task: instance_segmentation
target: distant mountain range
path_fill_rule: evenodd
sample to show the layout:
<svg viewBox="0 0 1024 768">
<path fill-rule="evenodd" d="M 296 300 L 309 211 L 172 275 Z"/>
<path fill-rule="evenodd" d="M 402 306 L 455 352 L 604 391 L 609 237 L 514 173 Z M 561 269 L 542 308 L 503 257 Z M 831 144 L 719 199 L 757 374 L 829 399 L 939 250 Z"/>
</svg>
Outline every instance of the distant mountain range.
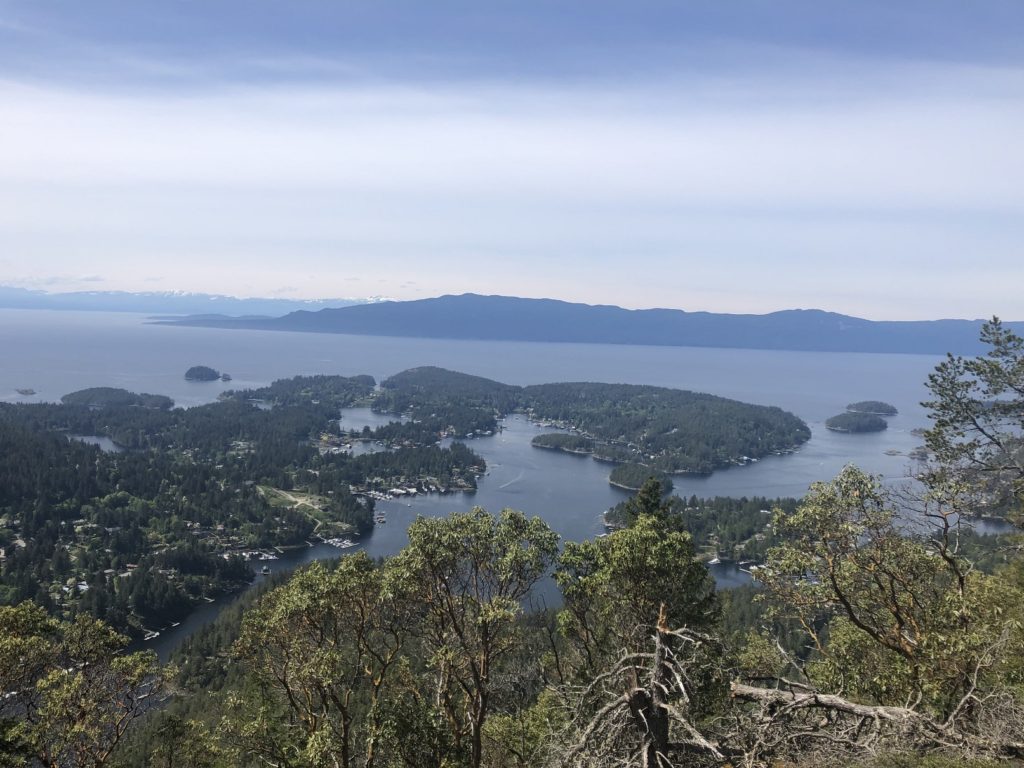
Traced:
<svg viewBox="0 0 1024 768">
<path fill-rule="evenodd" d="M 171 324 L 227 328 L 452 339 L 713 347 L 814 351 L 937 354 L 975 354 L 983 350 L 978 338 L 982 320 L 874 321 L 818 310 L 786 310 L 763 315 L 696 312 L 668 309 L 629 310 L 614 306 L 577 304 L 554 300 L 466 294 L 411 301 L 392 301 L 312 311 L 296 311 L 277 318 L 245 318 L 208 315 L 186 318 Z M 1023 334 L 1024 323 L 1006 323 Z"/>
<path fill-rule="evenodd" d="M 254 315 L 273 317 L 300 310 L 317 310 L 330 307 L 335 308 L 371 302 L 376 299 L 333 298 L 310 301 L 272 298 L 244 298 L 198 293 L 176 292 L 150 292 L 88 291 L 56 293 L 0 285 L 0 308 L 127 312 L 172 315 L 222 314 L 227 315 Z"/>
</svg>

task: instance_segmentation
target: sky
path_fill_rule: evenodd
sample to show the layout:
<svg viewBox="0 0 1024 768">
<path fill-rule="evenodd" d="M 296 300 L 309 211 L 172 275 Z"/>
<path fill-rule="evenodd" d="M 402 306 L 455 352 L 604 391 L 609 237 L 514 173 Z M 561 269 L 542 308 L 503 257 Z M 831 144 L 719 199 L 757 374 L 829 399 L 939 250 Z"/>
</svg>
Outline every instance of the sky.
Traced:
<svg viewBox="0 0 1024 768">
<path fill-rule="evenodd" d="M 365 0 L 162 0 L 0 0 L 0 284 L 52 290 L 178 290 L 267 297 L 387 296 L 403 300 L 466 292 L 555 298 L 590 303 L 747 313 L 814 307 L 875 319 L 1024 317 L 1024 4 L 1017 0 L 829 0 L 516 0 Z"/>
</svg>

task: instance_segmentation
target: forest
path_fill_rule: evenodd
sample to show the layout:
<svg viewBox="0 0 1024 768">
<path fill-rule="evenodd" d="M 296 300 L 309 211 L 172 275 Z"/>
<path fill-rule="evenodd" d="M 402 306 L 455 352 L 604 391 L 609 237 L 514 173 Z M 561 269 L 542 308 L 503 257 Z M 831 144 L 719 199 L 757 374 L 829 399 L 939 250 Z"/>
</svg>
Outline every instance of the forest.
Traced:
<svg viewBox="0 0 1024 768">
<path fill-rule="evenodd" d="M 838 432 L 859 433 L 877 432 L 887 429 L 888 425 L 885 419 L 877 415 L 861 412 L 850 411 L 828 418 L 825 423 L 826 427 L 830 430 Z"/>
<path fill-rule="evenodd" d="M 609 482 L 613 485 L 630 490 L 639 490 L 648 479 L 653 478 L 658 480 L 665 494 L 671 492 L 673 485 L 671 478 L 663 472 L 653 469 L 643 464 L 631 463 L 623 463 L 615 466 L 609 476 Z"/>
<path fill-rule="evenodd" d="M 712 395 L 651 386 L 584 382 L 547 384 L 518 387 L 432 367 L 414 368 L 385 380 L 375 410 L 409 413 L 412 423 L 393 425 L 381 433 L 393 439 L 403 435 L 420 437 L 423 430 L 462 435 L 488 433 L 497 428 L 497 418 L 512 412 L 525 412 L 535 421 L 569 430 L 575 438 L 537 437 L 537 447 L 581 450 L 593 453 L 596 458 L 616 463 L 638 463 L 662 472 L 706 474 L 718 469 L 794 449 L 811 437 L 807 425 L 794 415 L 778 408 L 752 405 Z"/>
<path fill-rule="evenodd" d="M 102 387 L 68 394 L 60 404 L 0 405 L 0 605 L 31 600 L 54 616 L 68 618 L 85 613 L 135 637 L 180 620 L 200 602 L 237 589 L 252 579 L 251 553 L 305 546 L 319 536 L 366 533 L 373 524 L 373 500 L 352 489 L 386 488 L 428 477 L 452 489 L 475 487 L 475 475 L 485 469 L 484 461 L 459 442 L 445 449 L 431 443 L 361 456 L 321 450 L 325 440 L 337 438 L 339 409 L 365 399 L 375 387 L 371 377 L 319 377 L 279 381 L 264 389 L 230 394 L 218 403 L 189 409 L 172 409 L 170 399 Z M 109 453 L 68 436 L 107 436 L 124 450 Z M 304 504 L 288 503 L 279 491 L 302 494 Z"/>
<path fill-rule="evenodd" d="M 846 408 L 849 412 L 870 414 L 880 416 L 895 416 L 898 412 L 896 407 L 888 403 L 875 400 L 868 400 L 848 404 Z"/>
<path fill-rule="evenodd" d="M 592 454 L 594 450 L 594 443 L 593 439 L 577 434 L 565 433 L 545 433 L 532 438 L 531 443 L 534 447 L 556 450 L 579 454 Z"/>
<path fill-rule="evenodd" d="M 798 506 L 798 500 L 790 498 L 770 499 L 764 497 L 742 498 L 717 497 L 704 500 L 692 495 L 688 500 L 672 495 L 665 502 L 673 520 L 691 536 L 696 553 L 706 560 L 733 561 L 762 565 L 769 549 L 781 542 L 772 524 L 772 516 L 777 512 L 792 514 Z M 636 504 L 624 500 L 604 514 L 605 525 L 611 529 L 620 529 L 633 524 Z M 663 497 L 672 492 L 663 485 L 660 489 Z"/>
<path fill-rule="evenodd" d="M 181 649 L 174 666 L 159 666 L 152 654 L 127 652 L 127 639 L 87 614 L 55 615 L 29 599 L 0 607 L 0 755 L 4 765 L 319 768 L 391 766 L 454 768 L 746 766 L 942 768 L 1019 765 L 1024 755 L 1024 571 L 1017 534 L 977 537 L 968 523 L 984 496 L 987 511 L 1018 522 L 1024 509 L 1024 341 L 993 319 L 982 331 L 990 352 L 979 358 L 948 357 L 929 377 L 931 427 L 925 437 L 930 460 L 916 487 L 893 489 L 853 466 L 812 486 L 803 500 L 666 499 L 653 480 L 620 508 L 621 529 L 593 540 L 563 543 L 544 521 L 513 510 L 464 512 L 412 522 L 407 547 L 381 562 L 358 554 L 316 564 L 265 585 Z M 760 546 L 756 586 L 718 593 L 700 551 L 744 552 Z M 90 491 L 91 475 L 72 464 L 59 477 Z M 559 594 L 556 603 L 537 599 L 549 578 Z"/>
</svg>

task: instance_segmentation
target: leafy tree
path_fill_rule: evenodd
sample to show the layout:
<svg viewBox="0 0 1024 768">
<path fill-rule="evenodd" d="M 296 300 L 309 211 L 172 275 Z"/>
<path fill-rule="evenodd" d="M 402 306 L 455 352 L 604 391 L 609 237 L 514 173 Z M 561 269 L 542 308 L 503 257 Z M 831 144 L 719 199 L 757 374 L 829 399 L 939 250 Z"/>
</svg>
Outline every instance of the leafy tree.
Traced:
<svg viewBox="0 0 1024 768">
<path fill-rule="evenodd" d="M 686 626 L 703 632 L 714 627 L 717 608 L 713 582 L 705 566 L 696 560 L 691 536 L 680 530 L 678 516 L 672 514 L 670 504 L 662 500 L 660 483 L 652 477 L 626 505 L 623 516 L 630 526 L 606 537 L 588 541 L 566 543 L 555 578 L 563 592 L 564 609 L 560 616 L 561 630 L 578 654 L 581 673 L 594 674 L 622 649 L 636 650 L 646 642 L 658 620 L 663 604 L 666 612 L 664 618 L 671 627 Z"/>
<path fill-rule="evenodd" d="M 155 731 L 151 753 L 147 768 L 227 768 L 228 764 L 222 750 L 218 745 L 212 735 L 203 723 L 174 714 L 169 714 Z"/>
<path fill-rule="evenodd" d="M 679 519 L 661 499 L 660 484 L 652 478 L 629 503 L 626 516 L 633 524 L 604 538 L 586 542 L 566 544 L 557 575 L 566 606 L 560 615 L 560 628 L 571 649 L 561 670 L 564 682 L 562 690 L 570 709 L 587 714 L 574 720 L 564 738 L 570 746 L 561 757 L 567 764 L 598 765 L 611 756 L 637 756 L 644 766 L 669 766 L 671 755 L 695 751 L 719 754 L 694 728 L 692 721 L 706 713 L 722 692 L 715 655 L 718 645 L 711 634 L 716 629 L 718 608 L 712 580 L 705 566 L 695 559 L 691 536 L 677 528 Z"/>
<path fill-rule="evenodd" d="M 825 426 L 829 429 L 834 431 L 852 433 L 862 433 L 882 431 L 888 428 L 887 422 L 878 415 L 850 411 L 826 419 Z"/>
<path fill-rule="evenodd" d="M 1019 648 L 1022 638 L 1014 625 L 1018 615 L 1004 610 L 1021 598 L 1007 584 L 977 572 L 957 552 L 953 541 L 945 536 L 924 539 L 908 536 L 891 497 L 871 477 L 849 466 L 833 482 L 816 484 L 795 514 L 777 516 L 775 523 L 786 542 L 772 552 L 762 578 L 777 608 L 800 620 L 817 653 L 812 675 L 832 686 L 882 702 L 917 700 L 921 706 L 947 719 L 983 681 L 980 675 L 998 667 L 997 660 L 1010 648 Z"/>
<path fill-rule="evenodd" d="M 0 704 L 0 753 L 5 765 L 41 765 L 47 768 L 98 768 L 105 765 L 133 722 L 158 703 L 165 686 L 165 672 L 159 669 L 154 653 L 123 653 L 129 641 L 99 621 L 83 615 L 68 623 L 49 618 L 41 608 L 25 601 L 17 606 L 0 606 L 0 691 L 5 692 Z"/>
<path fill-rule="evenodd" d="M 833 482 L 815 484 L 795 513 L 777 513 L 774 524 L 784 543 L 770 551 L 765 568 L 758 573 L 777 616 L 798 622 L 811 646 L 803 658 L 762 652 L 769 668 L 743 672 L 747 678 L 775 680 L 772 688 L 736 680 L 731 687 L 735 698 L 759 705 L 751 719 L 729 737 L 753 759 L 767 759 L 780 744 L 791 757 L 842 742 L 854 751 L 868 751 L 879 743 L 928 749 L 939 746 L 967 753 L 1011 754 L 1022 735 L 1013 688 L 1020 672 L 1013 660 L 1024 650 L 1020 605 L 1024 595 L 1004 578 L 980 574 L 959 552 L 955 513 L 951 515 L 931 496 L 919 511 L 940 527 L 937 534 L 916 537 L 908 526 L 911 511 L 872 477 L 848 466 Z"/>
<path fill-rule="evenodd" d="M 343 558 L 332 571 L 317 562 L 294 576 L 287 584 L 273 591 L 246 615 L 234 652 L 251 672 L 258 692 L 255 697 L 235 697 L 236 714 L 224 722 L 241 751 L 273 765 L 304 766 L 374 766 L 381 733 L 380 701 L 382 688 L 398 659 L 415 619 L 412 605 L 394 584 L 384 585 L 390 576 L 363 554 Z M 295 727 L 282 729 L 276 719 L 287 718 Z"/>
<path fill-rule="evenodd" d="M 981 339 L 991 347 L 985 355 L 973 359 L 949 355 L 928 378 L 928 386 L 933 399 L 923 404 L 931 410 L 933 426 L 926 434 L 926 446 L 936 459 L 929 479 L 932 486 L 956 484 L 962 492 L 965 488 L 974 492 L 974 501 L 984 508 L 1004 509 L 1014 503 L 1019 511 L 1024 501 L 1024 348 L 1024 339 L 1002 325 L 997 317 L 983 325 Z"/>
<path fill-rule="evenodd" d="M 479 507 L 468 513 L 456 513 L 444 518 L 417 518 L 409 528 L 409 544 L 392 562 L 399 580 L 416 589 L 425 611 L 420 633 L 428 665 L 434 675 L 433 700 L 456 742 L 468 755 L 469 766 L 479 767 L 483 758 L 483 730 L 491 709 L 494 685 L 519 641 L 523 603 L 536 583 L 550 572 L 557 552 L 557 535 L 540 519 L 507 509 L 495 518 Z"/>
</svg>

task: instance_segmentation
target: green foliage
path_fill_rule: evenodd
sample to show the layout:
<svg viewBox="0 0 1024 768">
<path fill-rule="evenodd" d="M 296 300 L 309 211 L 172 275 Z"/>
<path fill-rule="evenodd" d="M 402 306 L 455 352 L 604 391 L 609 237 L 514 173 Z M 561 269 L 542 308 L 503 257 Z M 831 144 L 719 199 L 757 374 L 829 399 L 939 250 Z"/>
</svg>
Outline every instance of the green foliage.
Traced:
<svg viewBox="0 0 1024 768">
<path fill-rule="evenodd" d="M 213 381 L 221 378 L 221 373 L 210 367 L 201 365 L 189 367 L 185 374 L 185 379 L 191 381 Z"/>
<path fill-rule="evenodd" d="M 506 413 L 518 407 L 521 401 L 521 388 L 496 382 L 485 378 L 429 366 L 425 366 L 404 371 L 389 378 L 382 382 L 384 401 L 388 406 L 387 411 L 404 412 L 414 405 L 438 399 L 440 395 L 446 400 L 469 406 L 484 408 L 502 413 Z"/>
<path fill-rule="evenodd" d="M 632 490 L 639 490 L 648 480 L 653 479 L 657 482 L 663 495 L 669 494 L 673 489 L 672 479 L 665 473 L 642 464 L 628 463 L 614 467 L 609 476 L 609 482 L 613 485 Z"/>
<path fill-rule="evenodd" d="M 404 424 L 392 424 L 373 432 L 376 439 L 425 441 L 443 434 L 467 435 L 496 429 L 495 416 L 517 410 L 528 411 L 534 418 L 573 428 L 579 434 L 558 439 L 544 436 L 540 444 L 566 449 L 567 445 L 580 446 L 571 450 L 588 450 L 592 443 L 595 457 L 613 461 L 647 464 L 657 471 L 706 473 L 739 462 L 794 448 L 810 438 L 810 431 L 800 419 L 778 408 L 751 405 L 711 395 L 648 386 L 590 383 L 545 384 L 519 388 L 482 378 L 431 367 L 410 369 L 385 381 L 374 408 L 385 412 L 406 413 L 412 418 Z"/>
<path fill-rule="evenodd" d="M 1021 441 L 1024 434 L 1024 339 L 1003 326 L 997 318 L 992 318 L 982 329 L 982 340 L 991 347 L 983 357 L 969 358 L 949 355 L 928 378 L 928 386 L 933 399 L 923 404 L 931 410 L 932 428 L 926 433 L 926 446 L 935 457 L 939 470 L 931 478 L 932 484 L 948 483 L 952 478 L 969 486 L 976 494 L 975 503 L 987 511 L 996 512 L 1020 511 L 1024 502 L 1024 446 Z"/>
<path fill-rule="evenodd" d="M 344 558 L 331 571 L 317 562 L 295 575 L 288 583 L 269 593 L 246 615 L 234 652 L 257 682 L 253 699 L 235 698 L 236 714 L 224 721 L 223 727 L 248 754 L 270 760 L 279 754 L 289 755 L 290 765 L 351 765 L 360 751 L 370 761 L 383 732 L 379 709 L 380 692 L 415 620 L 417 607 L 408 599 L 406 585 L 397 582 L 363 554 Z M 282 733 L 275 728 L 253 728 L 277 712 L 285 713 L 297 726 Z M 356 725 L 357 715 L 368 712 Z"/>
<path fill-rule="evenodd" d="M 530 768 L 544 764 L 549 755 L 560 731 L 567 725 L 566 712 L 551 689 L 541 692 L 530 707 L 521 712 L 496 714 L 488 720 L 483 731 L 487 748 L 484 765 L 490 768 Z"/>
<path fill-rule="evenodd" d="M 594 440 L 582 435 L 567 433 L 545 433 L 534 437 L 531 442 L 534 447 L 565 451 L 570 453 L 583 454 L 593 453 L 594 447 Z"/>
<path fill-rule="evenodd" d="M 100 622 L 83 615 L 68 623 L 50 619 L 42 609 L 27 601 L 15 607 L 0 607 L 0 689 L 6 693 L 0 703 L 0 756 L 6 765 L 70 766 L 74 768 L 97 768 L 104 766 L 134 720 L 157 704 L 164 685 L 164 673 L 158 667 L 153 653 L 123 654 L 129 640 Z"/>
<path fill-rule="evenodd" d="M 770 552 L 767 567 L 758 573 L 777 611 L 802 623 L 817 653 L 808 673 L 823 689 L 838 688 L 876 703 L 894 703 L 917 699 L 934 712 L 948 717 L 970 688 L 1000 677 L 1005 671 L 1002 660 L 1023 650 L 1019 607 L 1024 596 L 1002 580 L 974 572 L 957 551 L 955 539 L 945 535 L 931 541 L 909 537 L 897 517 L 892 499 L 873 478 L 850 466 L 830 483 L 817 483 L 794 514 L 777 513 L 774 524 L 785 542 Z"/>
<path fill-rule="evenodd" d="M 314 375 L 312 376 L 299 376 L 275 381 L 267 387 L 225 393 L 222 397 L 249 400 L 258 400 L 278 406 L 303 406 L 316 401 L 320 404 L 329 406 L 334 409 L 348 407 L 372 395 L 375 384 L 373 377 L 365 375 L 350 377 L 331 375 Z"/>
<path fill-rule="evenodd" d="M 443 437 L 468 437 L 478 434 L 488 434 L 498 430 L 497 416 L 511 411 L 519 405 L 519 388 L 499 383 L 483 378 L 432 367 L 422 367 L 408 370 L 391 377 L 383 382 L 373 406 L 376 411 L 406 414 L 409 418 L 404 423 L 395 422 L 377 429 L 373 433 L 373 438 L 394 443 L 412 442 L 418 444 L 429 444 Z"/>
<path fill-rule="evenodd" d="M 164 718 L 155 733 L 148 758 L 147 768 L 229 768 L 230 764 L 224 750 L 204 723 L 172 714 Z"/>
<path fill-rule="evenodd" d="M 677 529 L 687 531 L 692 536 L 695 549 L 708 555 L 729 559 L 762 561 L 768 548 L 778 543 L 778 538 L 771 527 L 771 510 L 778 508 L 793 511 L 797 504 L 797 499 L 780 499 L 770 500 L 763 497 L 745 498 L 717 497 L 710 499 L 698 499 L 695 495 L 687 500 L 673 496 L 666 500 L 670 518 Z M 605 522 L 613 528 L 626 527 L 636 518 L 636 501 L 631 499 L 619 503 L 604 514 Z"/>
<path fill-rule="evenodd" d="M 436 676 L 438 687 L 434 706 L 455 731 L 456 745 L 468 751 L 471 766 L 479 766 L 483 758 L 483 728 L 490 711 L 494 684 L 520 642 L 519 618 L 523 611 L 522 604 L 535 584 L 549 572 L 557 552 L 558 536 L 540 519 L 507 509 L 494 518 L 478 507 L 468 513 L 455 513 L 445 518 L 417 518 L 409 528 L 409 545 L 390 562 L 397 581 L 414 589 L 425 609 L 421 637 L 429 667 Z"/>
<path fill-rule="evenodd" d="M 610 458 L 644 463 L 660 471 L 707 473 L 748 457 L 759 458 L 774 452 L 793 449 L 810 437 L 809 429 L 800 419 L 778 408 L 751 405 L 711 395 L 649 386 L 588 383 L 531 385 L 522 391 L 535 418 L 567 424 L 592 437 L 599 443 L 594 451 Z"/>
<path fill-rule="evenodd" d="M 846 405 L 847 411 L 882 416 L 895 416 L 898 412 L 897 408 L 891 404 L 875 400 L 868 400 L 853 403 Z"/>
<path fill-rule="evenodd" d="M 882 431 L 886 429 L 888 425 L 884 418 L 867 413 L 855 412 L 847 412 L 828 418 L 825 423 L 826 427 L 832 431 L 854 433 L 864 433 Z"/>
<path fill-rule="evenodd" d="M 705 566 L 695 559 L 691 535 L 676 528 L 667 504 L 661 502 L 660 490 L 656 482 L 648 482 L 634 500 L 627 517 L 632 521 L 630 526 L 597 540 L 567 543 L 559 560 L 556 580 L 564 595 L 564 608 L 559 617 L 561 630 L 573 649 L 583 675 L 593 675 L 624 649 L 637 650 L 645 644 L 660 616 L 671 627 L 685 626 L 697 631 L 711 630 L 717 623 L 717 606 L 713 582 Z"/>
<path fill-rule="evenodd" d="M 163 395 L 137 394 L 123 389 L 107 387 L 95 387 L 81 390 L 64 395 L 60 401 L 66 405 L 79 405 L 94 409 L 113 407 L 136 406 L 143 408 L 162 410 L 167 410 L 173 407 L 174 403 L 172 399 Z"/>
<path fill-rule="evenodd" d="M 321 434 L 337 428 L 337 408 L 369 394 L 373 383 L 369 377 L 301 377 L 273 384 L 257 394 L 273 400 L 274 408 L 262 409 L 250 403 L 247 393 L 236 393 L 220 402 L 185 410 L 139 407 L 138 396 L 118 390 L 86 390 L 60 404 L 0 405 L 0 514 L 6 522 L 0 533 L 7 555 L 0 569 L 0 604 L 32 599 L 55 613 L 86 612 L 136 636 L 181 619 L 202 599 L 233 591 L 252 579 L 251 568 L 236 553 L 257 548 L 304 545 L 319 532 L 366 533 L 373 527 L 373 501 L 355 496 L 350 489 L 386 491 L 398 484 L 473 489 L 484 461 L 459 442 L 446 449 L 433 445 L 355 457 L 317 450 Z M 130 449 L 114 454 L 65 438 L 65 434 L 103 435 Z M 267 488 L 298 492 L 318 499 L 316 507 L 287 502 Z"/>
</svg>

